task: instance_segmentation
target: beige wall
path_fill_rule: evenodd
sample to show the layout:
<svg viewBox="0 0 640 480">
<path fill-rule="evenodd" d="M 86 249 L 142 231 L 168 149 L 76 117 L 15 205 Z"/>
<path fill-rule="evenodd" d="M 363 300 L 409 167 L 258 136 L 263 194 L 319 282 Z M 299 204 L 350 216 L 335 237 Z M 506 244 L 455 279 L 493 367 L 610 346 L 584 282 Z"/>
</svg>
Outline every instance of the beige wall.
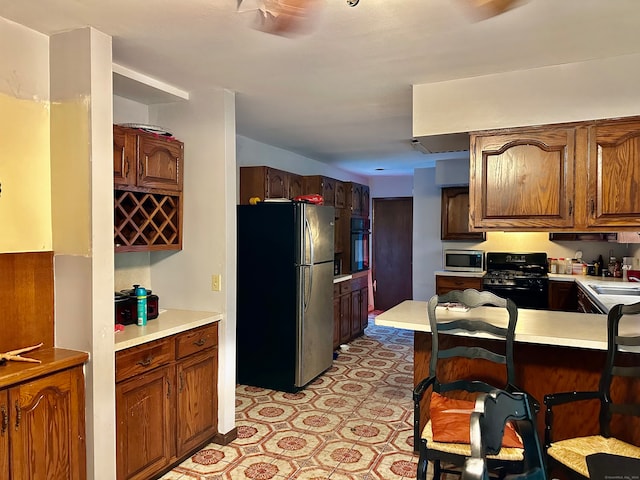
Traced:
<svg viewBox="0 0 640 480">
<path fill-rule="evenodd" d="M 49 143 L 50 137 L 49 70 L 49 42 L 47 37 L 0 17 L 0 219 L 0 252 L 43 251 L 52 249 L 50 169 Z"/>
</svg>

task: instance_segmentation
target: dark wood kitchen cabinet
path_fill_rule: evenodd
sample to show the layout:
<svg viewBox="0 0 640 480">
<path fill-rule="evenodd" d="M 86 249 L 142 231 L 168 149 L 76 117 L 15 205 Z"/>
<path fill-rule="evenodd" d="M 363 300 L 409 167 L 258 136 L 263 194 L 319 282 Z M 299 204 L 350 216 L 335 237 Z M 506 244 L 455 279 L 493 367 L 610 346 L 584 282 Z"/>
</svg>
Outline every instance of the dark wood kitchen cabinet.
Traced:
<svg viewBox="0 0 640 480">
<path fill-rule="evenodd" d="M 471 232 L 469 229 L 469 189 L 467 185 L 464 187 L 450 187 L 442 188 L 441 197 L 441 240 L 477 240 L 484 241 L 486 238 L 486 232 Z"/>
<path fill-rule="evenodd" d="M 307 195 L 310 194 L 317 194 L 322 195 L 324 201 L 324 205 L 331 206 L 335 206 L 336 192 L 335 193 L 336 184 L 336 180 L 325 176 L 313 175 L 315 176 L 307 176 L 303 177 L 303 194 Z"/>
<path fill-rule="evenodd" d="M 470 225 L 472 230 L 543 230 L 569 228 L 574 227 L 574 204 L 575 130 L 569 127 L 557 128 L 519 129 L 471 134 L 470 179 Z"/>
<path fill-rule="evenodd" d="M 588 295 L 578 284 L 577 286 L 577 311 L 584 313 L 592 313 L 601 314 L 605 313 Z"/>
<path fill-rule="evenodd" d="M 572 123 L 471 133 L 470 186 L 470 229 L 477 230 L 583 232 L 637 231 L 640 227 L 640 169 L 636 168 L 640 161 L 640 117 L 578 122 Z"/>
<path fill-rule="evenodd" d="M 114 181 L 116 188 L 127 187 L 176 191 L 183 191 L 183 154 L 184 146 L 182 142 L 171 137 L 162 137 L 136 129 L 114 125 L 113 129 Z"/>
<path fill-rule="evenodd" d="M 559 281 L 549 280 L 548 285 L 548 300 L 549 310 L 560 311 L 574 312 L 578 311 L 578 291 L 576 283 L 572 281 Z"/>
<path fill-rule="evenodd" d="M 334 284 L 334 348 L 336 348 L 341 344 L 348 343 L 351 339 L 351 284 L 349 280 Z M 338 333 L 337 342 L 335 334 Z"/>
<path fill-rule="evenodd" d="M 239 204 L 249 204 L 250 198 L 257 197 L 261 200 L 279 198 L 291 199 L 303 194 L 303 177 L 292 173 L 266 166 L 253 166 L 249 167 L 240 167 L 240 193 Z"/>
<path fill-rule="evenodd" d="M 363 334 L 365 329 L 368 325 L 368 276 L 361 276 L 351 280 L 352 301 L 351 340 Z"/>
<path fill-rule="evenodd" d="M 607 228 L 630 227 L 640 228 L 640 119 L 636 118 L 632 120 L 622 120 L 596 122 L 588 127 L 588 189 L 586 225 L 589 229 L 601 227 Z"/>
<path fill-rule="evenodd" d="M 347 208 L 349 208 L 352 216 L 363 217 L 368 217 L 369 215 L 370 191 L 368 186 L 351 182 L 346 182 L 347 198 Z"/>
<path fill-rule="evenodd" d="M 39 364 L 11 362 L 4 366 L 0 378 L 0 411 L 2 423 L 0 427 L 0 478 L 11 480 L 31 479 L 82 480 L 86 478 L 85 418 L 84 414 L 85 398 L 83 364 L 88 358 L 87 353 L 51 348 L 29 354 L 43 362 Z"/>
<path fill-rule="evenodd" d="M 117 480 L 150 478 L 182 460 L 217 434 L 217 347 L 218 341 L 217 322 L 174 335 L 116 352 L 116 450 Z M 144 417 L 144 423 L 137 420 Z"/>
<path fill-rule="evenodd" d="M 177 139 L 161 137 L 135 129 L 113 125 L 114 186 L 114 246 L 116 252 L 168 250 L 180 250 L 182 246 L 182 200 L 184 158 L 183 154 L 184 144 Z"/>
</svg>

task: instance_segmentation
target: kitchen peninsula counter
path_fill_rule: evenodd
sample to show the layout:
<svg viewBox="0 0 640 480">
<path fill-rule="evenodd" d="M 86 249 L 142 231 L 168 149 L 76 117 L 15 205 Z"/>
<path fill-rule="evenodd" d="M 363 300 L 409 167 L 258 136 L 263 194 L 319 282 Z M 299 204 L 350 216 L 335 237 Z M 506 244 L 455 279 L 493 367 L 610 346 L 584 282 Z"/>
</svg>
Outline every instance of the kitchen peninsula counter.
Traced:
<svg viewBox="0 0 640 480">
<path fill-rule="evenodd" d="M 544 433 L 544 395 L 555 392 L 596 390 L 606 355 L 606 315 L 522 309 L 518 309 L 518 317 L 514 349 L 514 358 L 518 385 L 540 402 L 542 410 L 537 419 L 538 431 L 541 439 Z M 431 335 L 427 312 L 427 301 L 406 301 L 375 317 L 374 324 L 414 331 L 414 385 L 429 375 L 428 371 L 431 348 Z M 557 439 L 592 434 L 598 431 L 598 403 L 592 401 L 580 406 L 580 414 L 564 420 L 556 429 Z M 466 359 L 453 358 L 442 368 L 441 375 L 445 377 L 461 371 L 468 372 L 469 377 L 484 378 L 494 385 L 504 385 L 504 379 L 501 373 L 477 366 Z M 445 311 L 440 318 L 480 318 L 498 325 L 507 325 L 506 313 L 495 307 L 479 307 L 466 313 Z M 468 346 L 486 343 L 505 342 L 485 335 L 466 335 L 453 331 L 440 337 L 441 348 L 447 348 L 454 345 Z M 614 432 L 621 438 L 640 447 L 640 425 L 622 424 L 614 425 Z M 614 383 L 614 395 L 624 391 L 626 395 L 633 395 L 640 386 L 636 380 L 630 380 L 625 383 Z M 428 394 L 421 403 L 421 428 L 427 422 L 429 411 Z M 636 332 L 640 336 L 640 325 L 634 322 L 621 323 L 621 332 Z M 639 353 L 627 353 L 633 357 Z"/>
<path fill-rule="evenodd" d="M 222 314 L 217 312 L 196 311 L 186 310 L 160 310 L 160 315 L 156 318 L 148 321 L 146 326 L 139 327 L 135 324 L 125 326 L 124 331 L 115 332 L 114 350 L 118 351 L 189 330 L 195 328 L 217 322 L 222 319 Z"/>
</svg>

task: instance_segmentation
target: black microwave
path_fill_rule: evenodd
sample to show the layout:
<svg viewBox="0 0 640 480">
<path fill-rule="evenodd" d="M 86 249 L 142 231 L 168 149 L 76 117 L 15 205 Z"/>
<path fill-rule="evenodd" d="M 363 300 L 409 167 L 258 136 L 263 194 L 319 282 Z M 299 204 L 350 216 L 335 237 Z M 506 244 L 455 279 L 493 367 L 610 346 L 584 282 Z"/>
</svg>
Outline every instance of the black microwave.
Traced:
<svg viewBox="0 0 640 480">
<path fill-rule="evenodd" d="M 484 271 L 484 251 L 476 250 L 460 250 L 446 249 L 443 254 L 443 269 L 451 271 L 476 272 L 480 272 Z"/>
</svg>

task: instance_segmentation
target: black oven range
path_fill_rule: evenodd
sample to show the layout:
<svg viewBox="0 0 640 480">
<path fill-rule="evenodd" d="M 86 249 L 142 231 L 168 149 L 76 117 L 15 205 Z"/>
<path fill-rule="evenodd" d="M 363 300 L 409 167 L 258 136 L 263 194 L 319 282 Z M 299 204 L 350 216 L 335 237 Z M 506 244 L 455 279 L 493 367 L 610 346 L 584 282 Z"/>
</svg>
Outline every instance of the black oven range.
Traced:
<svg viewBox="0 0 640 480">
<path fill-rule="evenodd" d="M 487 252 L 486 257 L 486 273 L 483 278 L 483 290 L 492 292 L 501 297 L 512 299 L 519 308 L 548 309 L 548 291 L 547 258 L 546 253 L 497 253 Z"/>
</svg>

